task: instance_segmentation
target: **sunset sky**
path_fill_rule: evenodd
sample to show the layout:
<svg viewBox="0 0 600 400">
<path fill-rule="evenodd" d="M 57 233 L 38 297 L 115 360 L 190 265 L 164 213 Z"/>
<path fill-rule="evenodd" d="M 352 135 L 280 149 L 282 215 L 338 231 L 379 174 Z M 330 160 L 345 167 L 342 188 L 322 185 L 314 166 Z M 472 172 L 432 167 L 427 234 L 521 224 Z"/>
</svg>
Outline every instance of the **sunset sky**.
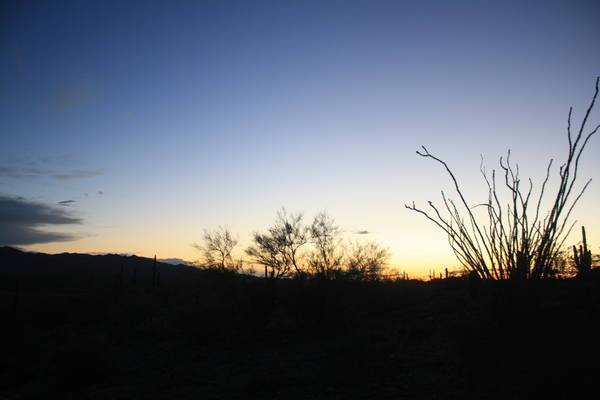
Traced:
<svg viewBox="0 0 600 400">
<path fill-rule="evenodd" d="M 573 106 L 577 126 L 593 94 L 595 77 L 600 74 L 600 2 L 593 1 L 185 1 L 181 2 L 73 1 L 16 2 L 0 6 L 0 218 L 0 243 L 43 252 L 110 252 L 195 260 L 200 256 L 192 244 L 201 240 L 202 230 L 225 226 L 239 235 L 239 255 L 250 242 L 251 232 L 266 230 L 281 207 L 304 214 L 308 223 L 316 212 L 326 210 L 350 239 L 376 240 L 393 251 L 392 265 L 416 275 L 426 275 L 430 268 L 458 267 L 443 233 L 419 215 L 404 208 L 405 202 L 425 206 L 427 200 L 440 201 L 440 189 L 452 189 L 442 166 L 414 154 L 422 144 L 451 165 L 473 205 L 486 200 L 486 190 L 478 170 L 482 155 L 489 170 L 498 166 L 498 158 L 510 148 L 522 174 L 540 184 L 549 158 L 555 158 L 554 177 L 567 152 L 566 124 L 569 107 Z M 572 217 L 587 228 L 592 251 L 600 253 L 600 137 L 593 137 L 583 157 L 579 183 L 594 179 Z M 599 106 L 590 118 L 590 128 L 600 123 Z M 575 234 L 567 244 L 575 244 L 580 238 Z"/>
</svg>

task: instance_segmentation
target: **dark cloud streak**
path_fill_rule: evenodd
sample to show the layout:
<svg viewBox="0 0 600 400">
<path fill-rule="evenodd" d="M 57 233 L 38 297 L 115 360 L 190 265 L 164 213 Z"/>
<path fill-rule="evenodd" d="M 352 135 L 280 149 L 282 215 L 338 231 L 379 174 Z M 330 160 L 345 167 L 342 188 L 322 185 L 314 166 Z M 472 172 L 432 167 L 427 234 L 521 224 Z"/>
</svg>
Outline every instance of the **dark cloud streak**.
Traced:
<svg viewBox="0 0 600 400">
<path fill-rule="evenodd" d="M 82 220 L 71 215 L 67 211 L 36 202 L 32 202 L 16 198 L 0 195 L 0 245 L 22 245 L 74 240 L 78 238 L 76 235 L 45 231 L 38 229 L 42 226 L 51 225 L 64 225 L 81 224 Z"/>
<path fill-rule="evenodd" d="M 50 177 L 57 180 L 70 180 L 90 178 L 102 175 L 104 173 L 100 170 L 75 170 L 60 172 L 46 170 L 46 171 L 36 168 L 24 168 L 8 166 L 0 166 L 0 178 L 3 178 L 19 180 L 29 180 Z"/>
</svg>

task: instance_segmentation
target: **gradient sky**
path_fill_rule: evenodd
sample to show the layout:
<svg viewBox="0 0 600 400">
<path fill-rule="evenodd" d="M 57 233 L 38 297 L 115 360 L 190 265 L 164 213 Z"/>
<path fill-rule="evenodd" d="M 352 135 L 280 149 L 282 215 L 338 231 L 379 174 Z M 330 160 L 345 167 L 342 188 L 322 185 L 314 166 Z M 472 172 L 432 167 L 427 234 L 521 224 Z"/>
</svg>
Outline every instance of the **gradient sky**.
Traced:
<svg viewBox="0 0 600 400">
<path fill-rule="evenodd" d="M 451 164 L 473 204 L 486 200 L 486 191 L 478 171 L 481 154 L 489 168 L 497 167 L 497 159 L 510 148 L 524 175 L 540 182 L 548 158 L 562 163 L 566 154 L 566 123 L 569 106 L 574 106 L 574 121 L 579 121 L 592 96 L 595 77 L 600 73 L 600 4 L 596 1 L 347 1 L 34 2 L 0 5 L 0 192 L 6 208 L 36 211 L 51 234 L 36 239 L 47 242 L 22 246 L 31 250 L 51 252 L 113 252 L 194 260 L 200 256 L 191 244 L 200 240 L 202 231 L 224 225 L 239 235 L 242 247 L 248 245 L 251 232 L 266 230 L 280 207 L 303 212 L 309 221 L 317 211 L 326 210 L 350 238 L 374 239 L 391 248 L 393 265 L 414 274 L 426 274 L 429 268 L 457 267 L 444 235 L 423 218 L 405 209 L 403 203 L 438 201 L 440 188 L 449 189 L 449 180 L 439 165 L 414 154 L 421 144 Z M 595 137 L 585 152 L 580 176 L 594 180 L 573 216 L 587 227 L 593 252 L 600 252 L 600 138 Z M 591 117 L 592 124 L 600 122 L 598 109 Z"/>
</svg>

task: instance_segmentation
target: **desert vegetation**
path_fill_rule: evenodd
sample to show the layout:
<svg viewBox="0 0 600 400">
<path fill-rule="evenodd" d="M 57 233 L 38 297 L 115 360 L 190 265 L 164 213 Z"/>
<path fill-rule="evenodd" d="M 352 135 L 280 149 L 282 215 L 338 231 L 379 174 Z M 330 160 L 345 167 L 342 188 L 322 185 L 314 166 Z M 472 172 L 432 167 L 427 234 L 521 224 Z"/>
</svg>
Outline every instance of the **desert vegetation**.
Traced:
<svg viewBox="0 0 600 400">
<path fill-rule="evenodd" d="M 542 208 L 544 197 L 550 190 L 548 186 L 553 160 L 549 161 L 544 179 L 536 197 L 532 180 L 522 181 L 518 165 L 511 162 L 509 149 L 506 159 L 501 157 L 499 162 L 500 170 L 498 181 L 495 169 L 489 175 L 482 163 L 481 172 L 488 190 L 488 199 L 484 202 L 468 202 L 456 176 L 446 162 L 434 155 L 424 145 L 417 155 L 431 159 L 442 165 L 452 181 L 458 200 L 451 199 L 442 191 L 442 208 L 429 201 L 430 211 L 419 208 L 414 204 L 405 206 L 410 210 L 420 213 L 437 226 L 447 235 L 449 244 L 457 258 L 467 271 L 485 279 L 538 279 L 554 276 L 557 259 L 567 237 L 575 223 L 569 220 L 572 211 L 590 183 L 591 178 L 579 190 L 576 185 L 581 157 L 590 139 L 599 130 L 600 124 L 587 131 L 588 120 L 598 96 L 600 78 L 597 78 L 592 99 L 577 130 L 572 131 L 572 106 L 569 110 L 567 121 L 567 136 L 568 144 L 566 161 L 558 168 L 559 183 L 551 200 L 551 206 L 546 212 Z M 579 255 L 575 249 L 576 264 L 586 270 L 591 264 L 591 254 L 584 252 Z M 478 207 L 483 208 L 485 216 L 475 215 Z M 503 196 L 500 188 L 504 188 L 508 195 Z M 582 237 L 585 244 L 585 230 Z"/>
<path fill-rule="evenodd" d="M 6 399 L 33 399 L 49 395 L 67 398 L 250 398 L 254 399 L 349 398 L 530 398 L 540 396 L 578 397 L 594 387 L 598 369 L 595 361 L 600 355 L 594 343 L 593 315 L 598 314 L 600 281 L 592 268 L 584 279 L 547 279 L 531 281 L 497 281 L 462 278 L 435 279 L 428 282 L 417 280 L 291 278 L 269 279 L 222 270 L 170 265 L 141 257 L 31 254 L 1 247 L 0 311 L 4 327 L 0 332 L 0 391 Z"/>
<path fill-rule="evenodd" d="M 277 212 L 275 220 L 265 233 L 254 232 L 252 236 L 252 244 L 243 251 L 250 258 L 234 260 L 232 253 L 238 242 L 231 230 L 221 227 L 213 231 L 204 230 L 203 243 L 193 245 L 203 253 L 203 259 L 197 264 L 202 268 L 222 271 L 251 273 L 256 272 L 266 278 L 273 279 L 293 278 L 297 279 L 312 278 L 322 279 L 381 280 L 389 278 L 388 262 L 391 254 L 389 250 L 373 240 L 347 241 L 342 240 L 342 232 L 336 224 L 334 219 L 325 212 L 317 213 L 310 224 L 306 226 L 302 213 L 291 213 L 284 208 Z M 259 266 L 263 271 L 252 270 L 252 266 Z"/>
<path fill-rule="evenodd" d="M 217 230 L 212 231 L 204 230 L 203 239 L 203 244 L 194 244 L 194 247 L 202 253 L 203 259 L 201 263 L 197 263 L 199 267 L 210 269 L 216 269 L 220 271 L 231 271 L 235 272 L 240 271 L 243 267 L 243 263 L 234 259 L 232 255 L 233 250 L 239 241 L 233 237 L 235 236 L 229 230 L 220 226 Z"/>
<path fill-rule="evenodd" d="M 503 187 L 508 191 L 508 203 L 502 202 L 495 171 L 482 173 L 488 189 L 488 202 L 472 204 L 466 200 L 455 176 L 447 164 L 424 148 L 420 155 L 444 165 L 460 198 L 457 203 L 442 193 L 443 209 L 430 202 L 430 213 L 413 205 L 407 208 L 422 214 L 444 231 L 466 274 L 431 273 L 429 282 L 388 273 L 389 250 L 374 241 L 347 241 L 333 218 L 321 211 L 307 225 L 302 214 L 280 210 L 267 230 L 254 232 L 251 244 L 242 250 L 246 258 L 235 257 L 239 240 L 227 227 L 204 231 L 201 242 L 195 245 L 203 257 L 200 265 L 169 265 L 158 260 L 133 256 L 29 253 L 7 247 L 0 248 L 0 355 L 0 397 L 4 399 L 36 399 L 49 396 L 70 399 L 162 398 L 255 399 L 475 398 L 480 399 L 580 398 L 597 388 L 599 348 L 596 344 L 594 316 L 600 312 L 600 276 L 596 257 L 589 248 L 586 230 L 582 227 L 582 241 L 569 247 L 563 245 L 573 225 L 568 218 L 590 181 L 577 190 L 575 185 L 582 151 L 598 127 L 583 133 L 598 93 L 598 79 L 595 94 L 574 139 L 571 134 L 569 115 L 567 162 L 559 169 L 559 186 L 547 213 L 541 209 L 553 163 L 549 164 L 536 201 L 532 182 L 523 190 L 517 166 L 501 158 Z M 488 221 L 478 219 L 475 209 L 484 210 Z"/>
</svg>

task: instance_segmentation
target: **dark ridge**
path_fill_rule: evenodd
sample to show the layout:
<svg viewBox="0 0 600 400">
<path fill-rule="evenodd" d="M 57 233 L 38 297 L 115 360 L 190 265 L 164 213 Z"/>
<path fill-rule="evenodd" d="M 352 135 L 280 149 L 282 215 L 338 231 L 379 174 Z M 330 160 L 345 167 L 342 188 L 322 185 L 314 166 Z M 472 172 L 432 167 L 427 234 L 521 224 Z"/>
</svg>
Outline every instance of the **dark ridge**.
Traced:
<svg viewBox="0 0 600 400">
<path fill-rule="evenodd" d="M 561 279 L 499 282 L 458 278 L 439 279 L 428 282 L 410 280 L 371 282 L 313 279 L 268 280 L 183 266 L 173 266 L 137 256 L 29 253 L 6 247 L 0 248 L 0 355 L 0 396 L 7 399 L 70 398 L 291 399 L 477 399 L 582 398 L 597 387 L 599 352 L 595 317 L 600 313 L 600 278 L 595 270 L 584 279 Z"/>
<path fill-rule="evenodd" d="M 35 282 L 51 280 L 64 280 L 68 282 L 76 283 L 82 280 L 91 278 L 103 281 L 114 278 L 115 274 L 121 274 L 122 268 L 124 275 L 131 275 L 135 272 L 137 278 L 142 280 L 151 276 L 154 263 L 153 259 L 134 255 L 128 256 L 112 254 L 96 255 L 73 253 L 49 254 L 24 251 L 10 247 L 0 247 L 0 273 L 3 278 L 0 282 L 0 287 L 4 286 L 15 280 L 26 282 Z M 190 273 L 198 273 L 197 269 L 183 265 L 173 265 L 156 261 L 156 267 L 164 279 L 172 279 L 181 274 Z"/>
</svg>

